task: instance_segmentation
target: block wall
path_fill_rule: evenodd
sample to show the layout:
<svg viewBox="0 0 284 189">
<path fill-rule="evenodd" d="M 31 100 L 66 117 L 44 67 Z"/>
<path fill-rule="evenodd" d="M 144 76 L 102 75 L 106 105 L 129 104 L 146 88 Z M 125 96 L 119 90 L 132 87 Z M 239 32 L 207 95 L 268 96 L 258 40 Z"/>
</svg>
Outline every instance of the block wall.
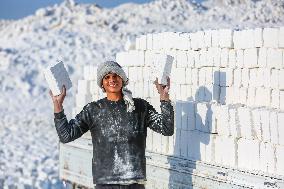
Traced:
<svg viewBox="0 0 284 189">
<path fill-rule="evenodd" d="M 136 38 L 135 48 L 124 52 L 117 53 L 116 60 L 124 69 L 130 80 L 128 88 L 132 90 L 134 97 L 140 97 L 147 100 L 159 111 L 160 107 L 159 96 L 153 84 L 153 75 L 151 71 L 157 54 L 166 54 L 174 57 L 171 73 L 171 82 L 170 97 L 175 109 L 175 132 L 173 136 L 165 137 L 148 129 L 147 146 L 147 151 L 163 155 L 177 157 L 194 161 L 262 174 L 278 176 L 283 178 L 284 174 L 284 51 L 284 27 L 280 28 L 259 28 L 237 31 L 228 29 L 200 31 L 193 33 L 165 32 L 142 35 Z M 78 112 L 88 102 L 105 96 L 97 86 L 94 66 L 86 66 L 84 70 L 84 79 L 78 82 L 77 107 L 74 112 Z"/>
</svg>

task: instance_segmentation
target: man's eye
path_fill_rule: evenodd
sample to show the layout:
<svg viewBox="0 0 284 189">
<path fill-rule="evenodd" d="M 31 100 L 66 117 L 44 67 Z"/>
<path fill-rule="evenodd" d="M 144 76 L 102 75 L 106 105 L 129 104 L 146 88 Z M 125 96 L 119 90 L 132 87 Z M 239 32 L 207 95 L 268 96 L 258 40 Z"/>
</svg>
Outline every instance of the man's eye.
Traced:
<svg viewBox="0 0 284 189">
<path fill-rule="evenodd" d="M 104 79 L 109 79 L 111 77 L 107 75 L 107 76 L 104 77 Z"/>
</svg>

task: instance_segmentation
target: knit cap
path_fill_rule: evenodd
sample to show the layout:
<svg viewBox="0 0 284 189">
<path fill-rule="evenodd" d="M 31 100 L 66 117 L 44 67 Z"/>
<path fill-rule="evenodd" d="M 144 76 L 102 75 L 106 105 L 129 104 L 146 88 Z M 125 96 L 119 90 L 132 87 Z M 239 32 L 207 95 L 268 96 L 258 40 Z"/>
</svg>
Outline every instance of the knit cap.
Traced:
<svg viewBox="0 0 284 189">
<path fill-rule="evenodd" d="M 132 94 L 130 90 L 126 88 L 126 85 L 128 85 L 128 79 L 124 71 L 120 65 L 117 62 L 113 61 L 106 61 L 106 62 L 99 64 L 97 70 L 97 83 L 100 88 L 105 92 L 105 91 L 102 86 L 102 81 L 104 76 L 110 73 L 114 73 L 118 75 L 122 78 L 123 82 L 122 92 L 123 94 L 123 98 L 127 106 L 127 110 L 128 112 L 132 112 L 135 108 L 134 103 L 132 96 Z"/>
<path fill-rule="evenodd" d="M 97 68 L 97 83 L 100 88 L 102 88 L 102 83 L 103 77 L 109 73 L 115 73 L 121 77 L 123 81 L 123 86 L 126 86 L 128 83 L 128 79 L 124 71 L 120 65 L 117 62 L 113 61 L 106 61 L 106 62 L 99 64 Z"/>
</svg>

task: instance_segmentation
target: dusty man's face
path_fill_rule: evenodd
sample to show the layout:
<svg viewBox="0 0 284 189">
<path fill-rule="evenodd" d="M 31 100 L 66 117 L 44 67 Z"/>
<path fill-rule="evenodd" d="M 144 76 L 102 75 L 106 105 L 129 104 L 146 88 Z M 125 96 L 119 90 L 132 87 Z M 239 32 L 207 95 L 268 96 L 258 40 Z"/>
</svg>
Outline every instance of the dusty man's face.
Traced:
<svg viewBox="0 0 284 189">
<path fill-rule="evenodd" d="M 106 93 L 120 93 L 122 88 L 123 82 L 122 78 L 118 75 L 114 73 L 110 73 L 106 75 L 105 75 L 102 82 L 103 84 L 103 88 L 105 89 Z"/>
</svg>

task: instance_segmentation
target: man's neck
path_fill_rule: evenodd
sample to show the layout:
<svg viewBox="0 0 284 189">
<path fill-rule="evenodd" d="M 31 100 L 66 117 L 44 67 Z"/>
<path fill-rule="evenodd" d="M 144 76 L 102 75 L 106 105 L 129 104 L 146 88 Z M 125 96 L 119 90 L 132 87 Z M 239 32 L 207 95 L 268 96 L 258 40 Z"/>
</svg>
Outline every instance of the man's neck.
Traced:
<svg viewBox="0 0 284 189">
<path fill-rule="evenodd" d="M 107 99 L 111 101 L 118 101 L 122 99 L 122 93 L 107 93 Z"/>
</svg>

